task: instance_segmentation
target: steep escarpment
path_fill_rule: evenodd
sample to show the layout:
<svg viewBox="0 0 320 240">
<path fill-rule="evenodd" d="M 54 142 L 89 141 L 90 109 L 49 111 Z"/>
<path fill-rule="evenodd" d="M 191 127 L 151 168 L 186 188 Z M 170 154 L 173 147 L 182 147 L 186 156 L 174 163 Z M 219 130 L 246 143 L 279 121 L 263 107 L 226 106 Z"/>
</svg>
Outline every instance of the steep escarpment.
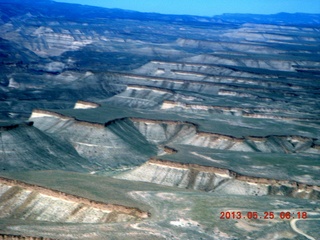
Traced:
<svg viewBox="0 0 320 240">
<path fill-rule="evenodd" d="M 74 222 L 91 223 L 114 222 L 119 222 L 143 219 L 148 217 L 148 213 L 140 210 L 119 205 L 115 205 L 99 202 L 84 198 L 35 185 L 28 184 L 23 182 L 2 178 L 1 177 L 0 182 L 1 191 L 0 198 L 1 218 L 16 218 L 29 220 L 33 220 L 57 222 Z"/>
<path fill-rule="evenodd" d="M 131 118 L 136 128 L 145 136 L 148 141 L 159 144 L 169 144 L 167 143 L 206 147 L 216 149 L 224 149 L 230 151 L 257 152 L 281 152 L 285 153 L 300 152 L 317 151 L 317 139 L 297 136 L 268 136 L 262 137 L 248 136 L 241 138 L 219 134 L 198 131 L 198 125 L 189 122 L 167 121 L 159 121 L 145 119 Z"/>
<path fill-rule="evenodd" d="M 101 170 L 116 167 L 136 165 L 144 162 L 151 156 L 156 155 L 157 149 L 153 143 L 149 143 L 143 136 L 134 126 L 131 121 L 125 119 L 112 121 L 107 124 L 103 124 L 91 123 L 77 120 L 73 118 L 61 118 L 60 115 L 52 114 L 51 116 L 38 114 L 32 114 L 30 120 L 34 121 L 36 127 L 57 138 L 66 140 L 72 145 L 79 155 L 87 159 L 93 164 L 96 164 L 100 166 Z M 135 141 L 131 141 L 131 139 L 135 139 Z"/>
<path fill-rule="evenodd" d="M 182 167 L 178 164 L 174 164 L 170 165 L 166 164 L 161 164 L 160 161 L 150 160 L 140 167 L 133 170 L 128 173 L 125 173 L 115 177 L 122 179 L 137 181 L 143 181 L 170 186 L 175 186 L 183 188 L 188 188 L 201 190 L 208 191 L 212 191 L 216 187 L 222 183 L 230 178 L 224 171 L 210 172 L 199 171 L 196 169 L 190 169 Z"/>
<path fill-rule="evenodd" d="M 269 195 L 282 195 L 299 198 L 318 199 L 320 198 L 320 187 L 288 180 L 280 180 L 257 177 L 247 176 L 243 175 L 231 170 L 214 167 L 203 166 L 195 164 L 181 163 L 156 159 L 150 159 L 149 161 L 140 167 L 123 174 L 118 175 L 117 178 L 138 181 L 150 182 L 168 186 L 176 186 L 182 188 L 187 188 L 210 192 L 215 191 L 221 193 L 245 195 L 254 195 L 258 196 Z"/>
<path fill-rule="evenodd" d="M 196 134 L 196 128 L 194 124 L 190 123 L 186 123 L 171 121 L 151 120 L 145 119 L 131 118 L 134 125 L 145 137 L 148 141 L 153 142 L 157 144 L 162 144 L 174 141 L 182 141 L 183 139 L 187 139 Z"/>
<path fill-rule="evenodd" d="M 288 109 L 275 108 L 265 107 L 247 107 L 219 106 L 199 104 L 189 104 L 182 102 L 176 101 L 166 100 L 161 104 L 161 109 L 165 110 L 174 111 L 181 111 L 200 112 L 217 113 L 221 114 L 230 115 L 241 116 L 251 118 L 277 119 L 289 120 L 312 121 L 316 122 L 320 120 L 320 119 L 315 116 L 309 115 L 305 115 L 300 117 L 299 118 L 300 114 Z"/>
<path fill-rule="evenodd" d="M 35 122 L 36 127 L 48 133 L 60 138 L 68 139 L 80 155 L 86 158 L 89 158 L 91 162 L 97 162 L 103 166 L 112 165 L 119 166 L 126 163 L 122 159 L 131 159 L 128 164 L 140 163 L 144 162 L 150 157 L 156 155 L 157 150 L 157 146 L 173 144 L 196 146 L 229 151 L 248 152 L 279 153 L 318 153 L 318 147 L 317 139 L 308 137 L 289 135 L 251 136 L 239 137 L 200 131 L 198 125 L 190 122 L 163 120 L 155 120 L 140 118 L 123 118 L 110 121 L 104 124 L 100 124 L 81 121 L 74 118 L 70 118 L 59 114 L 36 110 L 32 115 L 30 120 Z M 134 153 L 134 156 L 129 157 L 129 152 Z M 131 137 L 135 139 L 135 142 L 130 141 Z M 114 162 L 110 159 L 118 159 Z"/>
<path fill-rule="evenodd" d="M 144 13 L 61 3 L 47 0 L 0 0 L 0 175 L 22 180 L 0 179 L 0 238 L 35 239 L 250 239 L 299 239 L 305 236 L 318 240 L 320 185 L 319 163 L 320 147 L 319 117 L 320 113 L 319 15 L 295 14 L 258 15 L 236 14 L 206 17 Z M 241 212 L 245 218 L 221 221 L 218 214 Z M 291 219 L 280 220 L 280 212 L 291 214 Z M 275 214 L 275 219 L 263 219 L 264 212 Z M 259 213 L 259 219 L 250 219 L 250 213 Z M 20 124 L 30 117 L 30 123 Z"/>
<path fill-rule="evenodd" d="M 32 123 L 26 124 L 18 124 L 0 128 L 0 157 L 1 167 L 0 171 L 7 171 L 28 170 L 32 169 L 36 170 L 45 169 L 61 169 L 77 171 L 89 171 L 96 164 L 92 164 L 87 160 L 79 156 L 71 145 L 51 137 L 38 129 L 39 128 L 34 127 Z"/>
</svg>

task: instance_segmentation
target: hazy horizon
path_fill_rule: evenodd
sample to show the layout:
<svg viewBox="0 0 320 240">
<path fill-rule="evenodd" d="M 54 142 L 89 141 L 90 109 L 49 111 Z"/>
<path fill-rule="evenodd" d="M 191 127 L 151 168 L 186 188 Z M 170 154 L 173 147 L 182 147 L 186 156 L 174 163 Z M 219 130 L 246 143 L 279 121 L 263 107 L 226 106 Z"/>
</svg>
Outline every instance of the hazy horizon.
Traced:
<svg viewBox="0 0 320 240">
<path fill-rule="evenodd" d="M 188 0 L 188 3 L 184 0 L 177 0 L 173 1 L 169 0 L 154 0 L 146 2 L 146 0 L 138 0 L 134 1 L 128 0 L 110 0 L 106 1 L 98 0 L 53 0 L 57 2 L 74 3 L 79 4 L 111 8 L 116 8 L 144 12 L 152 12 L 166 14 L 176 14 L 206 16 L 212 16 L 227 13 L 237 13 L 260 14 L 274 14 L 282 12 L 291 13 L 320 13 L 320 5 L 318 0 L 309 0 L 308 2 L 301 0 L 282 0 L 284 1 L 272 0 L 265 1 L 257 0 L 242 0 L 240 5 L 238 0 L 230 0 L 226 1 L 220 0 L 211 1 L 205 0 Z"/>
</svg>

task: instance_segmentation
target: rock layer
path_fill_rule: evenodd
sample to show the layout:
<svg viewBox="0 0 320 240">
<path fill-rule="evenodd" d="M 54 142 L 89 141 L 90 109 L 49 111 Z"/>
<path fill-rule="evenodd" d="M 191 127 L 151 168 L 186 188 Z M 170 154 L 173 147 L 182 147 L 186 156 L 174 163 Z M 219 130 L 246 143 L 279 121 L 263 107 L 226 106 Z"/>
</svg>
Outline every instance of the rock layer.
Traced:
<svg viewBox="0 0 320 240">
<path fill-rule="evenodd" d="M 148 217 L 148 213 L 141 211 L 138 209 L 103 203 L 84 198 L 35 185 L 28 184 L 23 182 L 2 178 L 0 178 L 1 185 L 0 208 L 2 209 L 0 216 L 1 218 L 10 217 L 22 219 L 48 221 L 55 222 L 79 222 L 87 223 L 116 222 L 129 221 L 141 219 Z"/>
<path fill-rule="evenodd" d="M 210 192 L 216 191 L 220 193 L 263 196 L 264 195 L 283 195 L 297 198 L 316 199 L 320 199 L 320 189 L 319 187 L 293 181 L 272 179 L 256 177 L 242 175 L 236 172 L 227 169 L 212 167 L 208 167 L 195 164 L 184 164 L 170 161 L 155 159 L 150 159 L 147 163 L 135 169 L 117 176 L 117 178 L 136 181 L 141 181 L 154 183 L 169 186 L 176 186 L 178 187 Z"/>
</svg>

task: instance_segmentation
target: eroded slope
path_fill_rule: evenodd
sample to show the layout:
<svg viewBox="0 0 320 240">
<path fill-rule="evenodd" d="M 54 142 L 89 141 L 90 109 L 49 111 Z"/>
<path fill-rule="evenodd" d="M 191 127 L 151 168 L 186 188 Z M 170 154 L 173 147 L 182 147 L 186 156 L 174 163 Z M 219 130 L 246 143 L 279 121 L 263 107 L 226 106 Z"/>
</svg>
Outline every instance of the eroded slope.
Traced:
<svg viewBox="0 0 320 240">
<path fill-rule="evenodd" d="M 50 1 L 39 1 L 25 8 L 30 1 L 13 1 L 1 0 L 0 38 L 0 96 L 0 123 L 8 122 L 1 128 L 0 173 L 60 190 L 59 195 L 55 197 L 14 182 L 3 183 L 0 201 L 5 217 L 0 222 L 0 227 L 9 235 L 42 236 L 63 239 L 264 239 L 299 239 L 307 236 L 310 240 L 319 238 L 319 233 L 314 230 L 319 221 L 319 113 L 319 16 L 302 14 L 265 16 L 225 15 L 209 18 L 147 14 L 64 4 Z M 117 223 L 141 217 L 116 211 L 106 212 L 93 206 L 89 199 L 144 205 L 151 209 L 152 217 L 143 222 Z M 247 212 L 257 212 L 261 217 L 266 212 L 275 212 L 277 219 L 238 219 L 220 220 L 219 213 L 241 211 L 247 217 Z M 279 219 L 279 213 L 288 211 L 308 214 L 308 219 Z M 85 172 L 84 176 L 68 172 L 16 172 L 31 169 L 59 169 Z M 43 110 L 34 110 L 30 118 L 34 125 L 12 125 L 11 120 L 28 119 L 33 108 Z M 63 192 L 87 196 L 86 203 L 76 200 Z M 98 178 L 95 174 L 115 176 L 129 181 L 102 176 Z M 67 215 L 53 214 L 58 208 Z M 107 220 L 113 224 L 94 224 Z"/>
<path fill-rule="evenodd" d="M 33 126 L 33 121 L 25 124 L 6 124 L 0 127 L 0 142 L 1 140 L 0 155 L 1 171 L 20 171 L 27 170 L 60 169 L 85 172 L 89 171 L 97 164 L 92 164 L 86 159 L 79 156 L 73 147 L 69 144 L 51 137 Z"/>
<path fill-rule="evenodd" d="M 94 223 L 117 222 L 129 221 L 136 220 L 148 217 L 148 213 L 140 211 L 139 209 L 130 208 L 118 205 L 107 204 L 83 198 L 38 186 L 25 183 L 9 179 L 1 178 L 0 191 L 0 207 L 1 211 L 0 218 L 14 218 L 26 220 L 33 220 L 55 222 L 86 223 Z"/>
</svg>

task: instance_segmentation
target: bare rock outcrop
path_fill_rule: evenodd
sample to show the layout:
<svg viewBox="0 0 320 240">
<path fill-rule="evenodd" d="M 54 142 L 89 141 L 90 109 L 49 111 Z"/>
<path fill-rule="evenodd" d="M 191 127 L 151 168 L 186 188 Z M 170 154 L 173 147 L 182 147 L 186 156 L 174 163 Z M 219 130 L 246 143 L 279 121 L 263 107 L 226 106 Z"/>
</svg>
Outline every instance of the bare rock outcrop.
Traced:
<svg viewBox="0 0 320 240">
<path fill-rule="evenodd" d="M 113 204 L 109 204 L 66 193 L 56 190 L 49 189 L 44 187 L 15 180 L 8 179 L 1 177 L 0 180 L 0 217 L 10 217 L 23 219 L 38 220 L 56 222 L 86 222 L 90 223 L 113 222 L 119 222 L 137 220 L 148 218 L 149 214 L 136 208 Z"/>
<path fill-rule="evenodd" d="M 118 175 L 117 178 L 136 181 L 152 182 L 153 183 L 169 186 L 176 186 L 182 188 L 187 188 L 209 192 L 216 191 L 221 193 L 247 195 L 281 195 L 298 198 L 316 199 L 320 199 L 320 187 L 297 182 L 295 181 L 271 179 L 266 178 L 249 176 L 243 175 L 231 170 L 221 168 L 205 166 L 195 164 L 181 163 L 171 161 L 156 159 L 150 159 L 149 161 L 140 167 L 125 173 Z"/>
</svg>

